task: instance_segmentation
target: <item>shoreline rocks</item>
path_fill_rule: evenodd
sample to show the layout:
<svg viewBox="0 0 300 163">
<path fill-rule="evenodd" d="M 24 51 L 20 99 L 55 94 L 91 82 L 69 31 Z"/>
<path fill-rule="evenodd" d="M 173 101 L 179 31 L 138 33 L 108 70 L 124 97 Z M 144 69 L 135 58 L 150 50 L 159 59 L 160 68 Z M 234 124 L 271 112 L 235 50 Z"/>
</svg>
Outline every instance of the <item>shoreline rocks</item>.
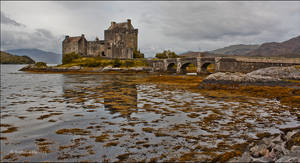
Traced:
<svg viewBox="0 0 300 163">
<path fill-rule="evenodd" d="M 139 72 L 150 72 L 152 69 L 149 67 L 137 67 L 123 68 L 107 66 L 108 67 L 98 67 L 94 68 L 77 66 L 67 67 L 49 66 L 45 66 L 39 67 L 35 65 L 29 65 L 27 66 L 22 68 L 18 71 L 23 71 L 42 72 L 75 72 L 90 73 L 94 73 L 116 72 L 122 73 Z"/>
<path fill-rule="evenodd" d="M 288 67 L 271 67 L 260 69 L 246 74 L 252 76 L 261 75 L 267 77 L 275 78 L 280 79 L 291 79 L 300 80 L 300 67 L 297 68 L 296 66 L 292 66 Z"/>
<path fill-rule="evenodd" d="M 285 80 L 291 79 L 294 80 L 300 80 L 300 68 L 297 68 L 293 66 L 290 67 L 270 67 L 257 70 L 246 74 L 240 73 L 218 72 L 210 75 L 205 78 L 201 84 L 200 87 L 204 87 L 209 84 L 223 84 L 221 85 L 228 84 L 251 85 L 267 85 L 271 86 L 276 85 L 288 85 L 291 83 Z"/>
<path fill-rule="evenodd" d="M 300 127 L 294 129 L 287 132 L 283 132 L 280 134 L 274 135 L 269 137 L 265 137 L 255 143 L 253 142 L 247 146 L 246 150 L 242 155 L 242 156 L 235 158 L 228 162 L 300 162 Z"/>
</svg>

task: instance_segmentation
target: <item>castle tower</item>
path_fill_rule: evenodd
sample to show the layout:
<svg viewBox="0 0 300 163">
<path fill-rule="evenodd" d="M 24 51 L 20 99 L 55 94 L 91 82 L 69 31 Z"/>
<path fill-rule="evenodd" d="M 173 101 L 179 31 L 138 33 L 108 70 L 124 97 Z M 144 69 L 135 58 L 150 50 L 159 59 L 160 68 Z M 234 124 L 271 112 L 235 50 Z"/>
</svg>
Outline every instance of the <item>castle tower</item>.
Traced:
<svg viewBox="0 0 300 163">
<path fill-rule="evenodd" d="M 63 39 L 62 48 L 62 54 L 74 53 L 79 54 L 83 56 L 86 56 L 87 54 L 87 40 L 85 38 L 84 34 L 83 34 L 80 36 L 73 37 L 67 36 L 66 35 L 64 41 Z"/>
<path fill-rule="evenodd" d="M 127 22 L 118 23 L 112 22 L 111 21 L 111 25 L 104 33 L 104 39 L 105 43 L 110 47 L 107 48 L 107 52 L 109 55 L 110 53 L 112 58 L 133 58 L 133 51 L 138 49 L 138 29 L 134 29 L 134 28 L 131 23 L 131 19 L 127 19 Z"/>
</svg>

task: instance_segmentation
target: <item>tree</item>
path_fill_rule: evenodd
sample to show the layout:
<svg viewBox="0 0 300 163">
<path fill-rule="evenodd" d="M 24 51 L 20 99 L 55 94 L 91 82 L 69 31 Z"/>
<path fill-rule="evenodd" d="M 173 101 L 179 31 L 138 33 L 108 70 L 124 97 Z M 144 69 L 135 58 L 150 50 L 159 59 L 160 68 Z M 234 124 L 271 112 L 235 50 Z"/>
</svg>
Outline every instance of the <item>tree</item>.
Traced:
<svg viewBox="0 0 300 163">
<path fill-rule="evenodd" d="M 144 54 L 139 51 L 141 50 L 134 50 L 133 53 L 133 58 L 144 58 Z"/>
<path fill-rule="evenodd" d="M 160 59 L 173 58 L 178 58 L 179 57 L 176 53 L 169 50 L 165 50 L 161 53 L 156 53 L 155 57 Z"/>
<path fill-rule="evenodd" d="M 122 65 L 121 61 L 117 58 L 118 59 L 114 59 L 113 62 L 113 67 L 120 67 Z"/>
</svg>

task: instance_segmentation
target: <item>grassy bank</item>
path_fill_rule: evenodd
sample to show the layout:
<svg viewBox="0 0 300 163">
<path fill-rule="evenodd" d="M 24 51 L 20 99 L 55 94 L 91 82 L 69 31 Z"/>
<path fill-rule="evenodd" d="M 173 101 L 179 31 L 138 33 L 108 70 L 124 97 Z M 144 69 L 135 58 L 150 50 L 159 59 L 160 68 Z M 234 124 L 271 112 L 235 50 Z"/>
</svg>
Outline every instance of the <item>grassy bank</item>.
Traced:
<svg viewBox="0 0 300 163">
<path fill-rule="evenodd" d="M 106 59 L 99 57 L 84 57 L 80 58 L 72 59 L 71 61 L 64 64 L 57 66 L 60 67 L 71 67 L 75 66 L 88 67 L 104 67 L 108 66 L 125 68 L 126 67 L 142 67 L 147 66 L 146 60 L 144 59 L 125 60 L 113 59 Z"/>
</svg>

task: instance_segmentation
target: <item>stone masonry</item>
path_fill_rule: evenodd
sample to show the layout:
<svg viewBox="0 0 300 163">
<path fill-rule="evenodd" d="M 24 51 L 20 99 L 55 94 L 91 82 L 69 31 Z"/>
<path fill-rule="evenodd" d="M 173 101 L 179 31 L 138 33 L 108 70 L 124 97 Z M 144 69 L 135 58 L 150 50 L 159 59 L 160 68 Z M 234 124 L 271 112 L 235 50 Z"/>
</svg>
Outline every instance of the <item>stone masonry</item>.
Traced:
<svg viewBox="0 0 300 163">
<path fill-rule="evenodd" d="M 100 56 L 104 58 L 112 58 L 129 59 L 133 58 L 133 53 L 138 47 L 138 29 L 134 29 L 131 23 L 131 19 L 127 19 L 127 22 L 117 23 L 112 21 L 109 28 L 104 31 L 104 40 L 100 40 L 96 37 L 95 41 L 87 41 L 84 35 L 74 37 L 66 36 L 62 43 L 62 54 L 64 55 L 73 52 L 85 57 L 95 57 Z"/>
</svg>

